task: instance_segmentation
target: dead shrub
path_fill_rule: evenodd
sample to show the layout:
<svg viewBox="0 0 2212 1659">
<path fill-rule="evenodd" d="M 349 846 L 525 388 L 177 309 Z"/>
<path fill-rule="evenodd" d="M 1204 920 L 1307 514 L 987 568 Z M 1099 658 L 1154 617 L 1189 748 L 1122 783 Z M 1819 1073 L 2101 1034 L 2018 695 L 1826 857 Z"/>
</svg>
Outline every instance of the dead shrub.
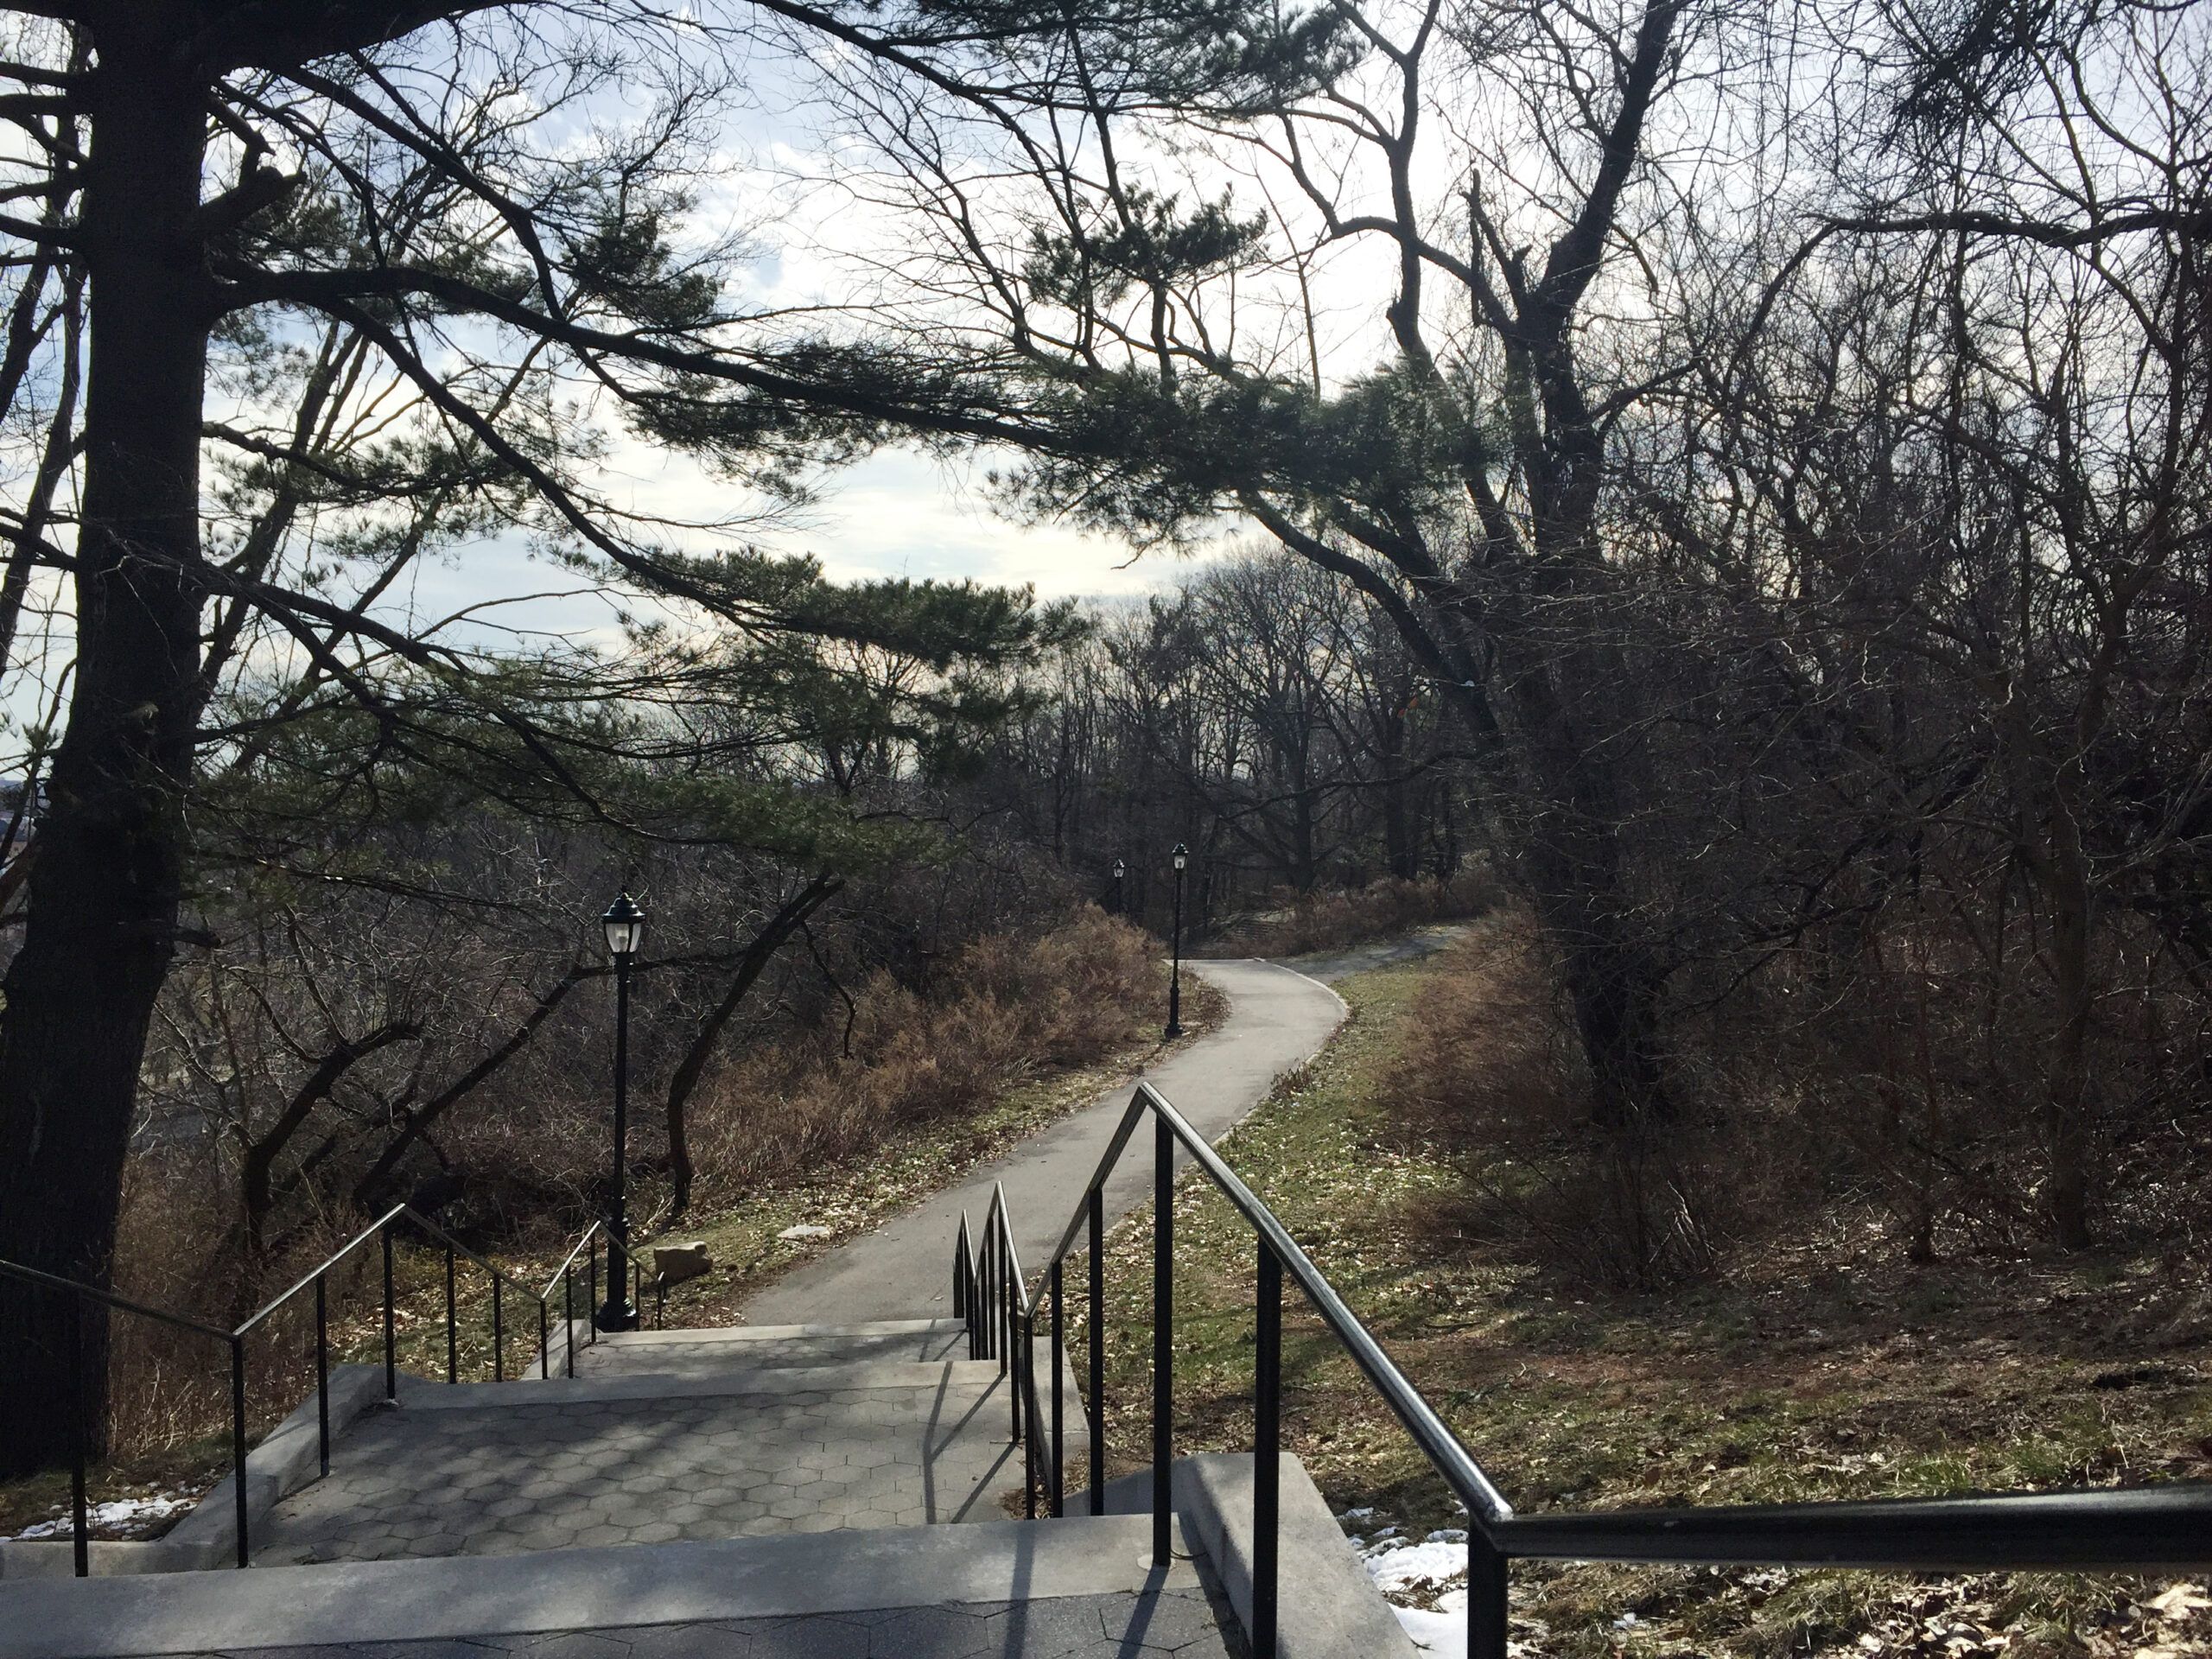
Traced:
<svg viewBox="0 0 2212 1659">
<path fill-rule="evenodd" d="M 1090 1064 L 1138 1039 L 1147 1030 L 1158 1000 L 1153 943 L 1141 931 L 1087 906 L 1072 921 L 1039 935 L 995 935 L 965 947 L 923 990 L 907 988 L 880 971 L 856 992 L 849 1030 L 836 1027 L 745 1053 L 703 1084 L 693 1107 L 692 1135 L 702 1192 L 741 1191 L 819 1164 L 856 1157 L 903 1126 L 973 1109 L 1031 1071 Z"/>
<path fill-rule="evenodd" d="M 1406 880 L 1389 877 L 1353 891 L 1299 895 L 1279 910 L 1241 920 L 1222 933 L 1213 944 L 1211 953 L 1222 956 L 1298 956 L 1337 950 L 1427 924 L 1482 916 L 1502 903 L 1503 889 L 1487 867 L 1471 867 L 1446 879 Z"/>
<path fill-rule="evenodd" d="M 1707 1274 L 1716 1257 L 1711 1125 L 1680 1122 L 1608 1128 L 1593 1122 L 1585 1077 L 1560 994 L 1557 968 L 1539 927 L 1522 906 L 1493 910 L 1436 959 L 1436 972 L 1418 999 L 1402 1049 L 1383 1078 L 1384 1093 L 1411 1131 L 1449 1150 L 1467 1173 L 1467 1189 L 1450 1202 L 1452 1224 L 1584 1281 L 1640 1286 Z"/>
</svg>

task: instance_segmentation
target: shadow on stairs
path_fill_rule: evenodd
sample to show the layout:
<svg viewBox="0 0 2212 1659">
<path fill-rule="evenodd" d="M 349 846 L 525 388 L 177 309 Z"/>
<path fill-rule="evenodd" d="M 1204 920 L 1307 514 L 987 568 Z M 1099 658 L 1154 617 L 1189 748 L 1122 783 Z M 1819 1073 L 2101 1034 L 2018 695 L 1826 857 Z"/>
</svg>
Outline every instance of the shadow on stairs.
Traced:
<svg viewBox="0 0 2212 1659">
<path fill-rule="evenodd" d="M 7 1659 L 120 1659 L 124 1656 L 250 1653 L 273 1659 L 486 1659 L 487 1651 L 529 1651 L 545 1659 L 1086 1659 L 1167 1654 L 1228 1659 L 1247 1653 L 1237 1607 L 1216 1558 L 1236 1566 L 1198 1467 L 1249 1459 L 1192 1459 L 1178 1478 L 1181 1546 L 1164 1569 L 1153 1564 L 1149 1517 L 1121 1514 L 1027 1522 L 1007 1518 L 1024 1465 L 1010 1438 L 1008 1382 L 995 1361 L 969 1360 L 964 1325 L 945 1320 L 621 1333 L 578 1351 L 575 1377 L 475 1386 L 402 1378 L 397 1404 L 376 1403 L 338 1429 L 328 1474 L 280 1497 L 253 1528 L 253 1570 L 135 1571 L 119 1556 L 105 1576 L 0 1582 L 0 1656 Z M 1316 1581 L 1319 1643 L 1284 1643 L 1285 1654 L 1405 1656 L 1410 1650 L 1313 1493 L 1309 1503 L 1337 1557 Z M 1318 1603 L 1371 1602 L 1357 1640 Z"/>
</svg>

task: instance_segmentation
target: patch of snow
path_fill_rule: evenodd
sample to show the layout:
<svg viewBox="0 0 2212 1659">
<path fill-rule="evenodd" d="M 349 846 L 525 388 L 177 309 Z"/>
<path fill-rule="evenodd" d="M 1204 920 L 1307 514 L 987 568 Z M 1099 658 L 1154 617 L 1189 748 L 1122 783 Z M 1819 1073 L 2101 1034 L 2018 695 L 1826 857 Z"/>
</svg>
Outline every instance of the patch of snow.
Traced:
<svg viewBox="0 0 2212 1659">
<path fill-rule="evenodd" d="M 1455 1580 L 1464 1582 L 1468 1568 L 1468 1533 L 1459 1529 L 1439 1529 L 1418 1542 L 1405 1539 L 1382 1537 L 1358 1553 L 1370 1576 L 1386 1599 L 1396 1601 L 1418 1586 L 1442 1586 Z"/>
<path fill-rule="evenodd" d="M 143 1530 L 154 1523 L 192 1507 L 194 1500 L 188 1497 L 162 1494 L 143 1497 L 128 1498 L 87 1505 L 87 1523 L 89 1531 Z M 73 1517 L 66 1512 L 54 1518 L 35 1523 L 13 1535 L 13 1541 L 27 1541 L 69 1536 L 73 1531 Z"/>
<path fill-rule="evenodd" d="M 832 1230 L 827 1226 L 812 1224 L 798 1224 L 781 1230 L 777 1236 L 779 1240 L 792 1241 L 830 1236 Z"/>
<path fill-rule="evenodd" d="M 1446 1612 L 1393 1605 L 1392 1611 L 1417 1650 L 1443 1659 L 1466 1659 L 1468 1649 L 1466 1621 L 1464 1611 L 1455 1616 Z"/>
</svg>

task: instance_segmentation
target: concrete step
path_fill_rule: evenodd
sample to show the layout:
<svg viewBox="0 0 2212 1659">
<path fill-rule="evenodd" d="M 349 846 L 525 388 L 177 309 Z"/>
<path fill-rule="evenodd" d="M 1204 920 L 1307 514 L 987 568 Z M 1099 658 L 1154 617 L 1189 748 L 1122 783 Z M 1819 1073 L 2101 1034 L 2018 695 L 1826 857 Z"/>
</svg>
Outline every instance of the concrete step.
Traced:
<svg viewBox="0 0 2212 1659">
<path fill-rule="evenodd" d="M 1098 1659 L 1173 1651 L 1189 1659 L 1224 1659 L 1242 1644 L 1223 1629 L 1233 1618 L 1191 1562 L 1188 1541 L 1164 1572 L 1150 1565 L 1148 1522 L 1136 1516 L 669 1544 L 653 1548 L 572 1548 L 488 1560 L 416 1560 L 0 1585 L 0 1659 L 76 1659 L 257 1650 L 257 1659 L 338 1659 L 342 1644 L 378 1643 L 361 1656 L 401 1654 L 400 1643 L 486 1643 L 486 1651 L 535 1645 L 507 1638 L 598 1631 L 617 1643 L 570 1642 L 562 1650 L 693 1656 L 893 1655 L 898 1659 Z"/>
<path fill-rule="evenodd" d="M 410 1410 L 507 1411 L 613 1402 L 696 1400 L 736 1395 L 827 1395 L 931 1389 L 944 1385 L 958 1392 L 990 1389 L 999 1376 L 995 1362 L 960 1359 L 919 1362 L 866 1359 L 815 1365 L 762 1363 L 770 1357 L 735 1352 L 726 1363 L 659 1357 L 658 1350 L 632 1350 L 657 1356 L 652 1369 L 623 1367 L 587 1368 L 580 1362 L 576 1376 L 461 1384 L 403 1376 L 398 1403 Z"/>
<path fill-rule="evenodd" d="M 626 1372 L 681 1373 L 718 1367 L 752 1370 L 781 1367 L 816 1368 L 849 1363 L 893 1361 L 913 1363 L 965 1359 L 967 1350 L 965 1326 L 954 1320 L 877 1321 L 848 1325 L 814 1325 L 683 1328 L 607 1334 L 576 1351 L 575 1370 L 578 1376 Z"/>
</svg>

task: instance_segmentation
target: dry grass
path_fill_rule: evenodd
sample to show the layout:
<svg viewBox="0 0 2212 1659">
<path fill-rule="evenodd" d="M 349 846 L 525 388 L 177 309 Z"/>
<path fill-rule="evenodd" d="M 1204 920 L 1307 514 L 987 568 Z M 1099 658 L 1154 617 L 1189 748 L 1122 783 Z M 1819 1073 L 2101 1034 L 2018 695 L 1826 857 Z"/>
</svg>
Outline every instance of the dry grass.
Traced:
<svg viewBox="0 0 2212 1659">
<path fill-rule="evenodd" d="M 1238 922 L 1210 944 L 1206 954 L 1222 957 L 1291 957 L 1332 951 L 1368 940 L 1402 933 L 1424 924 L 1484 915 L 1502 901 L 1502 889 L 1488 870 L 1471 868 L 1445 880 L 1386 879 L 1354 891 L 1301 895 L 1279 910 Z"/>
<path fill-rule="evenodd" d="M 1704 1277 L 1713 1269 L 1721 1213 L 1740 1214 L 1767 1184 L 1747 1180 L 1745 1171 L 1768 1163 L 1749 1155 L 1748 1123 L 1739 1118 L 1724 1149 L 1712 1123 L 1696 1119 L 1668 1123 L 1663 1135 L 1642 1139 L 1595 1134 L 1556 969 L 1535 919 L 1517 903 L 1491 911 L 1442 955 L 1420 994 L 1417 1013 L 1382 1080 L 1409 1135 L 1453 1150 L 1467 1176 L 1465 1185 L 1431 1200 L 1434 1224 L 1490 1238 L 1582 1284 L 1612 1285 Z"/>
<path fill-rule="evenodd" d="M 849 1160 L 908 1126 L 968 1113 L 1026 1079 L 1093 1063 L 1145 1039 L 1158 1020 L 1160 969 L 1153 942 L 1142 931 L 1088 906 L 1071 921 L 1039 937 L 986 938 L 960 952 L 930 989 L 918 994 L 879 974 L 860 990 L 851 1027 L 749 1052 L 709 1081 L 692 1109 L 691 1141 L 709 1202 L 745 1194 L 784 1177 Z"/>
</svg>

